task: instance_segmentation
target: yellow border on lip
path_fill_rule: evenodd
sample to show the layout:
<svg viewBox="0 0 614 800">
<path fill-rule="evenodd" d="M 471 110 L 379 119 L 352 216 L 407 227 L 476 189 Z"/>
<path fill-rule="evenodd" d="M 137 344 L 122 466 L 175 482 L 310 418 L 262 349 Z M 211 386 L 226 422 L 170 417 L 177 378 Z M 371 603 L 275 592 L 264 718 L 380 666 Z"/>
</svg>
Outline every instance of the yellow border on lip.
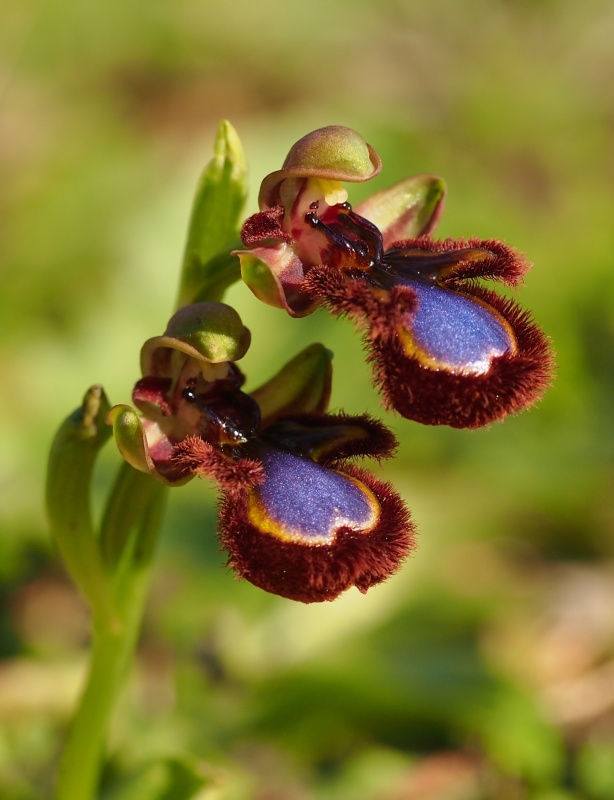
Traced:
<svg viewBox="0 0 614 800">
<path fill-rule="evenodd" d="M 474 369 L 453 367 L 445 361 L 441 361 L 431 355 L 418 343 L 410 330 L 406 328 L 398 329 L 398 335 L 403 347 L 409 358 L 415 358 L 422 366 L 436 371 L 443 370 L 451 374 L 460 375 L 484 375 L 489 371 L 493 358 L 499 356 L 491 356 L 488 369 L 478 371 Z M 449 289 L 441 286 L 439 288 L 461 295 L 489 311 L 502 325 L 507 332 L 511 341 L 511 346 L 506 352 L 516 355 L 518 351 L 517 339 L 513 328 L 498 310 L 484 301 L 467 293 Z"/>
<path fill-rule="evenodd" d="M 258 487 L 254 487 L 249 494 L 247 502 L 247 516 L 250 523 L 262 533 L 271 535 L 283 542 L 298 544 L 305 546 L 319 546 L 333 544 L 337 535 L 333 533 L 326 536 L 305 536 L 302 532 L 294 530 L 288 531 L 266 511 L 258 497 Z M 380 518 L 381 506 L 376 496 L 367 485 L 351 476 L 336 470 L 330 470 L 341 475 L 347 480 L 355 484 L 365 495 L 372 511 L 372 520 L 367 527 L 361 528 L 353 527 L 349 520 L 340 520 L 335 522 L 336 528 L 349 527 L 353 530 L 365 534 L 370 533 L 376 526 Z"/>
</svg>

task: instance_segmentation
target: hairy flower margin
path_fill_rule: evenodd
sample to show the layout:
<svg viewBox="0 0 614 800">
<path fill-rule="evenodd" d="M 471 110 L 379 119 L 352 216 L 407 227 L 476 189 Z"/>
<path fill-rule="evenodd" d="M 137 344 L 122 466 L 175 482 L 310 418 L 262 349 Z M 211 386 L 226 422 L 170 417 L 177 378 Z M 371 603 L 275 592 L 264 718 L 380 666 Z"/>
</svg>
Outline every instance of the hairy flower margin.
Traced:
<svg viewBox="0 0 614 800">
<path fill-rule="evenodd" d="M 371 363 L 386 406 L 409 418 L 425 424 L 444 424 L 459 428 L 477 428 L 533 405 L 551 382 L 553 359 L 548 338 L 516 302 L 482 286 L 480 280 L 493 280 L 515 288 L 530 266 L 521 254 L 499 241 L 475 239 L 437 240 L 430 237 L 442 211 L 446 187 L 441 179 L 427 174 L 409 178 L 371 196 L 353 210 L 340 182 L 362 182 L 376 176 L 382 167 L 378 154 L 353 130 L 336 125 L 311 132 L 292 147 L 282 168 L 263 179 L 259 196 L 260 211 L 246 220 L 241 234 L 245 250 L 238 251 L 243 279 L 258 298 L 295 316 L 310 314 L 319 304 L 337 315 L 349 315 L 363 331 Z"/>
<path fill-rule="evenodd" d="M 108 413 L 119 449 L 129 463 L 167 485 L 179 485 L 197 476 L 212 478 L 221 491 L 218 531 L 222 546 L 229 552 L 228 562 L 238 575 L 269 592 L 307 603 L 333 599 L 353 585 L 363 592 L 395 572 L 414 546 L 413 526 L 405 505 L 391 486 L 349 462 L 358 456 L 390 457 L 397 445 L 389 430 L 370 417 L 326 414 L 331 382 L 330 355 L 322 345 L 312 345 L 292 360 L 270 381 L 251 394 L 242 392 L 244 377 L 234 362 L 245 354 L 250 336 L 232 307 L 212 302 L 188 305 L 173 316 L 164 335 L 146 341 L 141 353 L 142 377 L 134 387 L 133 400 L 141 415 L 128 406 L 114 406 Z"/>
</svg>

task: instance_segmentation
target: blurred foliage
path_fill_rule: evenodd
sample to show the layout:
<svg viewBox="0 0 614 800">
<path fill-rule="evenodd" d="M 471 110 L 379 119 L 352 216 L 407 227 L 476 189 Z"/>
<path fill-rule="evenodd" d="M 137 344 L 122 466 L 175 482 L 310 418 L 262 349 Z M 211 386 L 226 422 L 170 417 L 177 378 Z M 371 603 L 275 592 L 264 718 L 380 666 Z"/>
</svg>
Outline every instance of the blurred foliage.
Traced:
<svg viewBox="0 0 614 800">
<path fill-rule="evenodd" d="M 106 784 L 109 797 L 131 796 L 115 784 L 127 772 L 163 787 L 164 774 L 144 766 L 159 757 L 179 766 L 190 752 L 206 769 L 207 796 L 230 800 L 413 800 L 605 800 L 614 796 L 614 500 L 613 482 L 614 208 L 614 9 L 608 0 L 430 0 L 314 0 L 310 3 L 131 0 L 84 3 L 67 0 L 3 2 L 0 35 L 0 236 L 2 259 L 0 358 L 3 366 L 0 525 L 0 796 L 21 800 L 47 797 L 87 653 L 88 623 L 81 603 L 59 567 L 49 542 L 41 498 L 46 450 L 56 427 L 92 383 L 102 382 L 112 402 L 128 401 L 143 339 L 161 332 L 172 310 L 192 195 L 220 117 L 231 119 L 242 137 L 251 167 L 250 211 L 254 211 L 258 184 L 301 135 L 324 124 L 354 126 L 378 149 L 385 163 L 375 189 L 413 173 L 432 171 L 449 181 L 449 198 L 439 234 L 503 238 L 525 252 L 536 265 L 520 295 L 556 342 L 558 380 L 538 408 L 486 431 L 468 432 L 428 428 L 387 416 L 402 442 L 399 458 L 384 470 L 408 499 L 421 532 L 419 551 L 402 572 L 364 597 L 353 592 L 331 605 L 302 607 L 232 580 L 215 541 L 214 491 L 199 480 L 173 493 L 137 667 L 113 730 Z M 254 335 L 244 366 L 253 387 L 312 339 L 336 351 L 333 405 L 351 412 L 375 411 L 378 403 L 352 327 L 319 313 L 300 321 L 259 305 L 243 285 L 228 294 Z M 96 482 L 101 492 L 119 461 L 109 447 Z M 360 186 L 350 192 L 355 201 L 375 187 Z"/>
</svg>

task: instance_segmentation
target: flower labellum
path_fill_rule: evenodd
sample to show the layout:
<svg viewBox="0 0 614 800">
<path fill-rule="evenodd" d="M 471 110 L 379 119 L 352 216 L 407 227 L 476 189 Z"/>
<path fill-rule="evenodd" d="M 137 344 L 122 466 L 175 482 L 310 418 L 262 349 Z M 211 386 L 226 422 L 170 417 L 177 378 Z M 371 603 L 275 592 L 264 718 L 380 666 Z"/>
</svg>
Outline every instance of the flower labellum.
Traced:
<svg viewBox="0 0 614 800">
<path fill-rule="evenodd" d="M 229 564 L 239 576 L 269 592 L 307 603 L 334 599 L 353 585 L 363 592 L 395 572 L 414 546 L 413 527 L 404 504 L 392 487 L 348 463 L 348 459 L 359 455 L 388 456 L 396 444 L 390 433 L 380 424 L 366 416 L 302 415 L 282 418 L 255 431 L 243 426 L 249 433 L 233 443 L 216 445 L 198 435 L 188 437 L 174 447 L 173 461 L 180 470 L 214 479 L 222 491 L 218 528 L 222 546 L 229 552 Z M 188 388 L 185 396 L 203 416 L 205 429 L 210 413 L 206 399 Z M 238 405 L 248 406 L 243 399 Z"/>
</svg>

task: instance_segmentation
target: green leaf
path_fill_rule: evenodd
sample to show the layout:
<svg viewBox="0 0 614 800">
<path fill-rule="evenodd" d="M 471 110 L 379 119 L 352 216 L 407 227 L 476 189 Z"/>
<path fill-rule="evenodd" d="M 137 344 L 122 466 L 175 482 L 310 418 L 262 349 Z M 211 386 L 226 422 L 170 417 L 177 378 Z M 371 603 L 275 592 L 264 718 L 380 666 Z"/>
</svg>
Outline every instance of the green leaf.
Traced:
<svg viewBox="0 0 614 800">
<path fill-rule="evenodd" d="M 198 300 L 219 300 L 228 286 L 239 278 L 238 259 L 229 256 L 229 251 L 238 245 L 240 217 L 247 195 L 246 177 L 247 173 L 245 157 L 238 135 L 229 122 L 221 121 L 214 145 L 214 157 L 206 166 L 197 188 L 191 215 L 183 261 L 177 308 Z"/>
<path fill-rule="evenodd" d="M 170 757 L 154 763 L 148 764 L 122 781 L 119 785 L 104 794 L 103 800 L 197 800 L 207 800 L 217 795 L 219 783 L 212 774 L 212 770 L 205 764 L 189 757 Z"/>
</svg>

